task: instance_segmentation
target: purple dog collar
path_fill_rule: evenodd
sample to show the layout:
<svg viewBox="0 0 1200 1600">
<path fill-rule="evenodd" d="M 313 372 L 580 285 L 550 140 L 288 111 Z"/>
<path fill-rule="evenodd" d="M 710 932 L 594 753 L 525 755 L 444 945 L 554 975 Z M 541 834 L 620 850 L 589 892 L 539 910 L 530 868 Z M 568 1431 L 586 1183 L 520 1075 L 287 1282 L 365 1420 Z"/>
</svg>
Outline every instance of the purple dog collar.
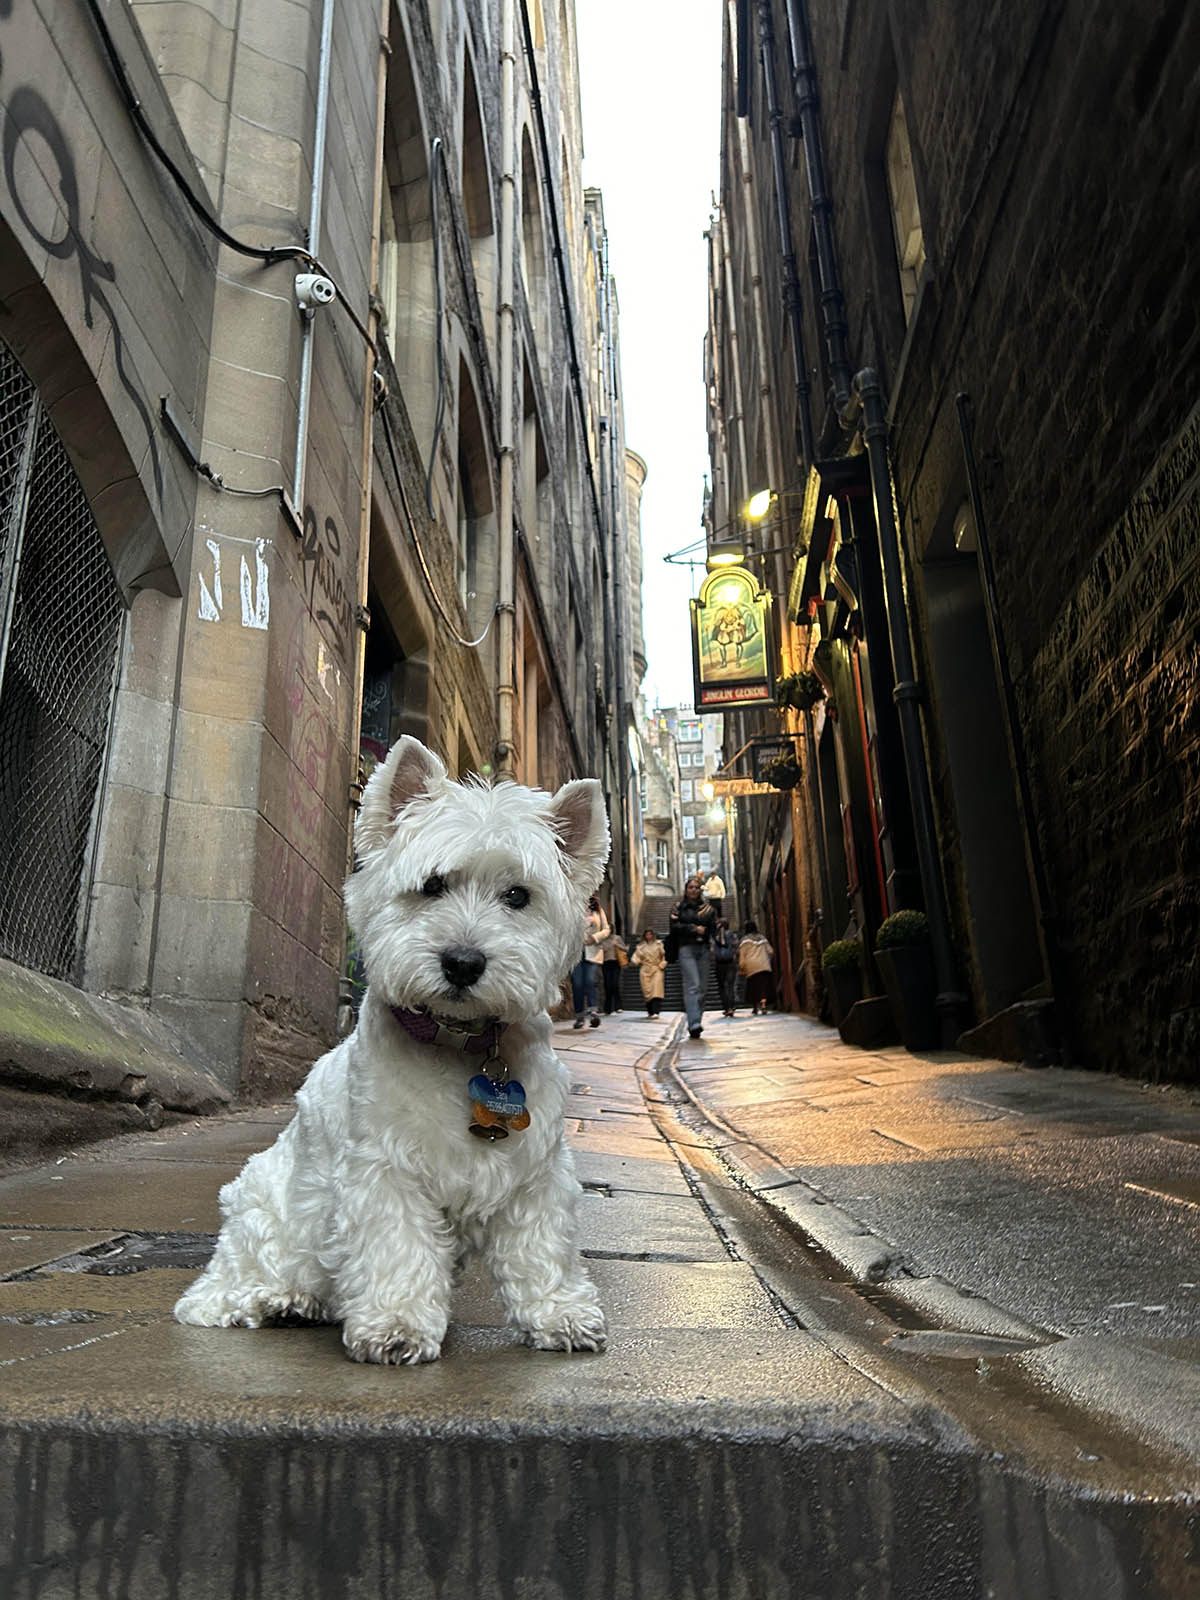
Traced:
<svg viewBox="0 0 1200 1600">
<path fill-rule="evenodd" d="M 494 1018 L 489 1020 L 482 1030 L 472 1033 L 441 1023 L 429 1011 L 408 1009 L 397 1006 L 391 1006 L 392 1015 L 412 1037 L 422 1044 L 442 1046 L 472 1054 L 492 1055 L 497 1049 L 505 1024 Z"/>
</svg>

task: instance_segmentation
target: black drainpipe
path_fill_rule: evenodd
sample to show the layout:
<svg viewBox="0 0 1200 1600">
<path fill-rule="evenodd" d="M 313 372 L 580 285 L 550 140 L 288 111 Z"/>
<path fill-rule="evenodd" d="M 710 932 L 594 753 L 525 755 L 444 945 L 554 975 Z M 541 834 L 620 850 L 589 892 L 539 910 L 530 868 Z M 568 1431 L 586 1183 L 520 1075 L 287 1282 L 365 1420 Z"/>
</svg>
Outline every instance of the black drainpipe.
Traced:
<svg viewBox="0 0 1200 1600">
<path fill-rule="evenodd" d="M 871 368 L 858 372 L 853 386 L 862 406 L 863 436 L 867 455 L 883 571 L 888 630 L 895 684 L 893 696 L 897 709 L 914 824 L 915 840 L 938 992 L 936 999 L 944 1047 L 952 1045 L 963 1028 L 967 997 L 958 989 L 946 901 L 940 867 L 930 781 L 926 765 L 919 705 L 923 695 L 918 681 L 907 613 L 889 455 L 889 435 L 880 380 Z"/>
<path fill-rule="evenodd" d="M 824 808 L 821 803 L 820 783 L 817 748 L 814 727 L 814 709 L 802 712 L 809 773 L 809 787 L 818 860 L 822 905 L 816 908 L 815 920 L 818 927 L 823 926 L 827 909 L 832 914 L 831 880 L 824 820 Z"/>
<path fill-rule="evenodd" d="M 797 424 L 805 466 L 810 465 L 815 459 L 808 372 L 805 353 L 800 293 L 793 243 L 781 114 L 778 101 L 775 71 L 775 40 L 771 0 L 759 0 L 760 50 L 768 115 L 770 124 L 775 186 L 783 272 L 784 296 L 789 319 L 797 401 Z"/>
<path fill-rule="evenodd" d="M 1007 726 L 1015 766 L 1031 871 L 1034 881 L 1042 939 L 1044 964 L 1053 990 L 1059 992 L 1054 971 L 1059 964 L 1058 931 L 1048 873 L 1042 851 L 1030 780 L 1028 759 L 998 604 L 994 570 L 974 448 L 973 409 L 969 395 L 960 391 L 955 398 L 970 501 L 974 517 L 984 594 L 993 640 Z"/>
<path fill-rule="evenodd" d="M 788 30 L 794 89 L 797 100 L 808 181 L 821 291 L 822 315 L 836 410 L 840 415 L 850 400 L 851 377 L 846 306 L 838 270 L 833 224 L 833 202 L 829 193 L 820 128 L 818 91 L 805 0 L 787 0 Z"/>
</svg>

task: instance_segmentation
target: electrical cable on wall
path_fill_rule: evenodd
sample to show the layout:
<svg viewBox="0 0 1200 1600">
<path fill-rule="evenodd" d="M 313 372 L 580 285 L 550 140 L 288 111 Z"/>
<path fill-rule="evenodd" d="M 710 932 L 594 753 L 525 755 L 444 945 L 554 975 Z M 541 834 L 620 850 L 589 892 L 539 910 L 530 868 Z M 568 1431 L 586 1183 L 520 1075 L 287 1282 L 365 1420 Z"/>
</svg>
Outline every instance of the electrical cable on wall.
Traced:
<svg viewBox="0 0 1200 1600">
<path fill-rule="evenodd" d="M 133 88 L 98 1 L 85 0 L 122 98 L 135 124 L 198 221 L 222 243 L 235 252 L 270 265 L 285 261 L 302 261 L 310 265 L 314 272 L 330 280 L 337 292 L 337 300 L 374 355 L 379 353 L 369 330 L 354 310 L 336 279 L 311 251 L 300 245 L 264 247 L 248 244 L 227 231 L 195 193 L 186 177 L 162 144 Z"/>
<path fill-rule="evenodd" d="M 238 487 L 227 483 L 208 462 L 201 459 L 191 441 L 184 426 L 176 416 L 167 397 L 162 397 L 160 403 L 160 415 L 165 426 L 191 469 L 220 493 L 250 498 L 264 498 L 277 497 L 286 518 L 296 537 L 303 538 L 303 527 L 295 506 L 286 488 L 278 484 L 255 489 Z"/>
</svg>

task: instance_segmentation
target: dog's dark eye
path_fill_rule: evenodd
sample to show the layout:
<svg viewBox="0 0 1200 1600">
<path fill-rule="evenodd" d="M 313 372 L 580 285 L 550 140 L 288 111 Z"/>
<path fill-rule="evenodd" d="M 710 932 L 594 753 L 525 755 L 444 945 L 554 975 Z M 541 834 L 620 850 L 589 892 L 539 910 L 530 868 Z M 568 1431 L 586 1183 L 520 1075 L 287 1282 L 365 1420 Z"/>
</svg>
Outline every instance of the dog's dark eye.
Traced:
<svg viewBox="0 0 1200 1600">
<path fill-rule="evenodd" d="M 439 874 L 434 874 L 425 881 L 422 886 L 422 893 L 428 898 L 437 898 L 445 892 L 447 886 L 444 879 Z"/>
<path fill-rule="evenodd" d="M 528 905 L 531 897 L 529 892 L 525 887 L 517 885 L 511 887 L 501 896 L 502 902 L 511 909 L 516 910 L 522 909 Z"/>
</svg>

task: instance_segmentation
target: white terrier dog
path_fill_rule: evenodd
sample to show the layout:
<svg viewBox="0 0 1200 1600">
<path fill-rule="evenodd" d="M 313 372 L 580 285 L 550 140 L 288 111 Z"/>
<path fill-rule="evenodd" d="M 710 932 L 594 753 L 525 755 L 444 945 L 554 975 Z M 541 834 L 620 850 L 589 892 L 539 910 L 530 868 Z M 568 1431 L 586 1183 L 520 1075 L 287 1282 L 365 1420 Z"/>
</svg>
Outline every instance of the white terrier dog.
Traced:
<svg viewBox="0 0 1200 1600">
<path fill-rule="evenodd" d="M 224 1223 L 210 1265 L 174 1307 L 181 1323 L 255 1328 L 288 1317 L 342 1323 L 345 1351 L 354 1361 L 409 1364 L 437 1359 L 448 1326 L 453 1270 L 467 1250 L 483 1251 L 512 1323 L 540 1350 L 603 1350 L 606 1324 L 578 1252 L 575 1215 L 579 1186 L 562 1132 L 568 1075 L 552 1049 L 547 1007 L 558 998 L 560 976 L 579 958 L 586 903 L 600 882 L 610 843 L 600 787 L 594 779 L 567 783 L 554 796 L 514 784 L 451 783 L 440 760 L 415 739 L 403 737 L 367 783 L 354 835 L 360 866 L 346 885 L 347 914 L 364 956 L 369 982 L 355 1032 L 315 1064 L 297 1097 L 298 1113 L 271 1148 L 254 1156 L 220 1195 Z"/>
</svg>

